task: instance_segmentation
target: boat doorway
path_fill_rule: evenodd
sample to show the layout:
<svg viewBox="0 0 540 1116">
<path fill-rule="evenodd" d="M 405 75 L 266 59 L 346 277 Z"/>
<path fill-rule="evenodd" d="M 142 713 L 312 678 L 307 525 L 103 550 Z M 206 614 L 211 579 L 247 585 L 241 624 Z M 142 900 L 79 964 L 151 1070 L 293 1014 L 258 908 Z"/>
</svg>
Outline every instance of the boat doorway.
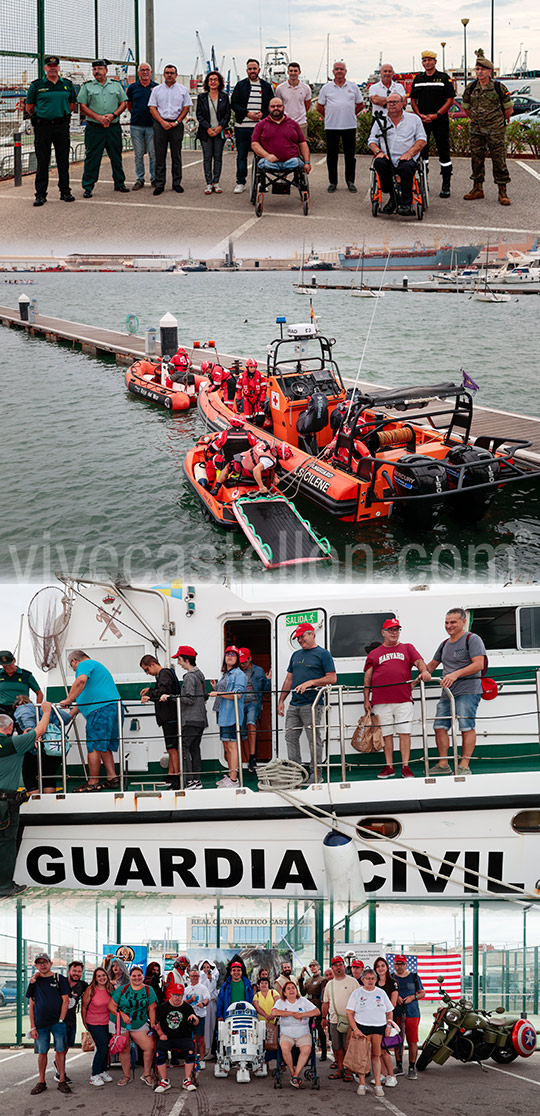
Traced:
<svg viewBox="0 0 540 1116">
<path fill-rule="evenodd" d="M 235 619 L 227 620 L 224 626 L 224 640 L 223 649 L 231 644 L 238 647 L 245 647 L 250 650 L 253 662 L 268 672 L 272 666 L 271 641 L 271 622 L 262 616 L 249 619 Z M 257 758 L 259 762 L 268 762 L 273 756 L 272 739 L 272 693 L 276 687 L 276 679 L 272 678 L 270 691 L 263 695 L 262 713 L 257 728 Z M 247 761 L 247 741 L 242 741 L 243 760 Z"/>
</svg>

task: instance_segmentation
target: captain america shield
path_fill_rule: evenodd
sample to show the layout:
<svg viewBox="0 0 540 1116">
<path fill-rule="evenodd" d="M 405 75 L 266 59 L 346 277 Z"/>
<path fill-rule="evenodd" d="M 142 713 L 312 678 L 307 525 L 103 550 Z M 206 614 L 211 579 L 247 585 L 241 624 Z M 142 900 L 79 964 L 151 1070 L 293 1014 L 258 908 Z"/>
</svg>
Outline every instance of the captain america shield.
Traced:
<svg viewBox="0 0 540 1116">
<path fill-rule="evenodd" d="M 532 1024 L 526 1020 L 518 1020 L 514 1026 L 511 1037 L 513 1046 L 516 1052 L 523 1057 L 528 1057 L 532 1055 L 535 1049 L 537 1042 L 536 1030 Z"/>
</svg>

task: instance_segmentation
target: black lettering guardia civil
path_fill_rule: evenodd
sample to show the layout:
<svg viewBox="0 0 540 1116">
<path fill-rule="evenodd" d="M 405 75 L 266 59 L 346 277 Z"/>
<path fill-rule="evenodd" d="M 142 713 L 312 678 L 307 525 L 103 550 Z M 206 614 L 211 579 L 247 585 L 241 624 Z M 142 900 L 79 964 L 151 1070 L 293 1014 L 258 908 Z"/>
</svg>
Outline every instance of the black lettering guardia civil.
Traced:
<svg viewBox="0 0 540 1116">
<path fill-rule="evenodd" d="M 58 848 L 51 846 L 34 846 L 28 854 L 26 864 L 29 875 L 37 883 L 52 885 L 64 882 L 66 878 L 66 871 L 62 853 Z M 48 858 L 48 862 L 41 866 L 42 858 Z M 58 863 L 50 863 L 50 861 L 58 861 Z"/>
<path fill-rule="evenodd" d="M 283 857 L 272 886 L 272 890 L 280 891 L 285 889 L 290 884 L 299 884 L 304 891 L 317 891 L 316 885 L 303 853 L 299 850 L 288 850 Z"/>
<path fill-rule="evenodd" d="M 232 888 L 239 884 L 243 876 L 243 863 L 239 854 L 232 850 L 222 848 L 205 850 L 206 882 L 206 886 L 211 888 L 216 887 Z M 220 862 L 224 863 L 224 870 L 220 868 Z"/>
<path fill-rule="evenodd" d="M 93 859 L 94 851 L 76 846 L 72 848 L 72 864 L 74 877 L 80 883 L 86 886 L 99 886 L 105 884 L 108 880 L 110 872 L 110 860 L 108 847 L 95 847 L 95 870 L 93 875 L 87 869 L 87 860 Z"/>
<path fill-rule="evenodd" d="M 137 847 L 126 847 L 114 882 L 116 886 L 125 886 L 129 881 L 134 880 L 140 881 L 142 885 L 146 887 L 155 888 L 156 884 L 141 849 Z"/>
</svg>

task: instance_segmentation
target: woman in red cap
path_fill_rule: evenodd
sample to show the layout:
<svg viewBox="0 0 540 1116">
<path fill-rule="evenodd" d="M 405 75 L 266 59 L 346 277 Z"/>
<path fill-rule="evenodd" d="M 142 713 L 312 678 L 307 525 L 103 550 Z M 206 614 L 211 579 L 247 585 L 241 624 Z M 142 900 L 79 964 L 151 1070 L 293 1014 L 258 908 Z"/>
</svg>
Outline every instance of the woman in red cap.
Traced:
<svg viewBox="0 0 540 1116">
<path fill-rule="evenodd" d="M 217 786 L 223 788 L 239 786 L 238 773 L 239 763 L 234 695 L 238 695 L 238 719 L 241 727 L 244 715 L 244 698 L 247 682 L 246 676 L 241 668 L 238 648 L 234 644 L 226 648 L 222 668 L 222 675 L 216 686 L 216 680 L 211 680 L 212 691 L 210 695 L 215 697 L 213 708 L 217 715 L 218 724 L 228 770 L 224 777 L 218 781 Z"/>
</svg>

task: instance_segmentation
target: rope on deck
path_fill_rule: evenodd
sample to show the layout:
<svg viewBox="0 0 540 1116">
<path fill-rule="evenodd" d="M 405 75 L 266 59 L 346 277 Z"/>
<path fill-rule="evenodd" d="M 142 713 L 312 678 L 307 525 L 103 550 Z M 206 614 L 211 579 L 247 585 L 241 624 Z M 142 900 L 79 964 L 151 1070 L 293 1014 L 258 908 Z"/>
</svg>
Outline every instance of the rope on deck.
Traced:
<svg viewBox="0 0 540 1116">
<path fill-rule="evenodd" d="M 258 765 L 257 773 L 259 789 L 284 790 L 298 789 L 302 784 L 307 782 L 310 773 L 302 765 L 290 760 L 275 759 L 264 765 Z"/>
</svg>

